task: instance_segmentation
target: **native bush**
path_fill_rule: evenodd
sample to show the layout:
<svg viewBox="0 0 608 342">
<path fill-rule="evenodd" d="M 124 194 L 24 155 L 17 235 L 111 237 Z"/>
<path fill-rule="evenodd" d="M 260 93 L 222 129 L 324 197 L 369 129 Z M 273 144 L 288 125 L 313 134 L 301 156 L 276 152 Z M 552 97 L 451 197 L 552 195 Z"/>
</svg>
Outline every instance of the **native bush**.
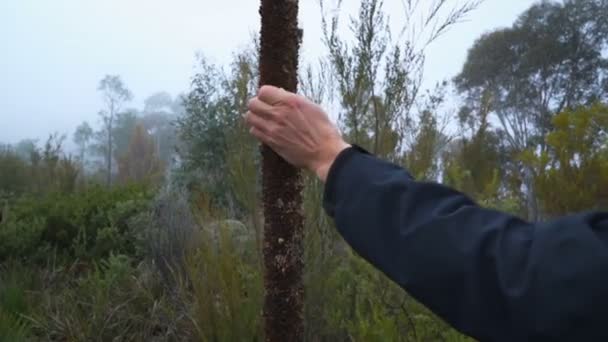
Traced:
<svg viewBox="0 0 608 342">
<path fill-rule="evenodd" d="M 55 193 L 42 197 L 24 196 L 16 200 L 9 206 L 7 218 L 0 223 L 0 261 L 9 258 L 30 259 L 35 256 L 43 257 L 52 251 L 65 258 L 96 259 L 108 256 L 110 252 L 133 254 L 134 246 L 128 223 L 130 218 L 147 208 L 150 196 L 147 189 L 135 186 L 107 190 L 98 186 L 83 191 L 69 194 Z"/>
</svg>

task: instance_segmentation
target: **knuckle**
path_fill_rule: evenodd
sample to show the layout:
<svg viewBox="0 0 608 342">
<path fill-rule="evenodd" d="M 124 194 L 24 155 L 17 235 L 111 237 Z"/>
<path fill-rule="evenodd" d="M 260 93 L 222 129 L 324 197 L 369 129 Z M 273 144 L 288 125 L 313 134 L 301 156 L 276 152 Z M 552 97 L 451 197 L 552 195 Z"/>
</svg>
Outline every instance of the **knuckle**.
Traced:
<svg viewBox="0 0 608 342">
<path fill-rule="evenodd" d="M 267 94 L 270 90 L 271 89 L 270 86 L 266 85 L 263 85 L 259 90 L 258 94 L 262 95 L 263 96 Z"/>
<path fill-rule="evenodd" d="M 273 136 L 269 136 L 268 138 L 267 136 L 266 143 L 269 145 L 275 147 L 278 145 L 277 142 L 276 138 Z"/>
<path fill-rule="evenodd" d="M 284 111 L 279 111 L 281 112 L 277 112 L 275 116 L 276 118 L 277 123 L 281 124 L 285 124 L 288 118 L 288 113 Z"/>
<path fill-rule="evenodd" d="M 268 129 L 268 132 L 270 136 L 274 136 L 278 135 L 280 128 L 277 126 L 273 126 Z"/>
<path fill-rule="evenodd" d="M 291 93 L 286 97 L 285 102 L 290 108 L 296 108 L 299 106 L 299 102 L 300 100 L 299 95 Z"/>
<path fill-rule="evenodd" d="M 256 98 L 251 99 L 250 104 L 249 103 L 251 109 L 254 110 L 258 110 L 258 111 L 263 107 L 262 104 L 263 103 L 258 97 L 254 97 Z"/>
</svg>

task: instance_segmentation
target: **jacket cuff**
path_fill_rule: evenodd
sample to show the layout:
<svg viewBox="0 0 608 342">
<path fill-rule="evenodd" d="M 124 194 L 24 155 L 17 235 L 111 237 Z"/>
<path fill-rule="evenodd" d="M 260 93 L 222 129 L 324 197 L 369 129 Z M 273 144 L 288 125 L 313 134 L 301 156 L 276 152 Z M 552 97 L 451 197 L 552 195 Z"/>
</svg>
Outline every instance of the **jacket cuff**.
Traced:
<svg viewBox="0 0 608 342">
<path fill-rule="evenodd" d="M 370 153 L 358 145 L 350 145 L 352 146 L 340 152 L 329 169 L 325 185 L 324 193 L 323 206 L 326 212 L 330 217 L 334 217 L 335 209 L 335 200 L 336 184 L 338 181 L 339 175 L 348 162 L 350 160 L 357 155 L 361 154 L 365 154 L 369 155 Z"/>
</svg>

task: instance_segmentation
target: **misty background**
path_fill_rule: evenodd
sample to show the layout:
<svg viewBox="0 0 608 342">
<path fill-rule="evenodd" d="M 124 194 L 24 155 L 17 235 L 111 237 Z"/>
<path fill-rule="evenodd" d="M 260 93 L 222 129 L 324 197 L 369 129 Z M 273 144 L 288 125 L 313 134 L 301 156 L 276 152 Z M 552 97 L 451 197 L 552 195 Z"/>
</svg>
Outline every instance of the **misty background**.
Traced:
<svg viewBox="0 0 608 342">
<path fill-rule="evenodd" d="M 196 62 L 196 54 L 201 53 L 213 62 L 223 66 L 229 62 L 234 51 L 249 44 L 259 29 L 258 1 L 226 0 L 220 2 L 207 0 L 145 1 L 5 0 L 0 3 L 0 114 L 0 142 L 15 143 L 22 139 L 44 140 L 52 131 L 70 136 L 80 122 L 87 121 L 94 125 L 98 124 L 98 112 L 102 107 L 101 96 L 97 90 L 98 82 L 107 74 L 120 75 L 135 97 L 126 107 L 141 108 L 145 98 L 159 91 L 165 91 L 175 97 L 188 91 Z M 454 26 L 427 49 L 424 85 L 429 88 L 436 82 L 452 77 L 458 73 L 466 57 L 467 51 L 481 34 L 496 28 L 509 26 L 521 12 L 535 2 L 530 0 L 517 0 L 509 1 L 487 0 L 463 22 Z M 303 65 L 314 61 L 327 53 L 322 40 L 320 8 L 317 1 L 300 1 L 300 25 L 304 31 L 304 42 L 301 54 Z M 400 0 L 390 0 L 384 5 L 393 25 L 397 26 L 403 22 L 403 6 Z M 341 6 L 344 13 L 355 14 L 359 4 L 355 1 L 347 1 Z M 348 35 L 348 27 L 341 27 L 343 34 Z"/>
</svg>

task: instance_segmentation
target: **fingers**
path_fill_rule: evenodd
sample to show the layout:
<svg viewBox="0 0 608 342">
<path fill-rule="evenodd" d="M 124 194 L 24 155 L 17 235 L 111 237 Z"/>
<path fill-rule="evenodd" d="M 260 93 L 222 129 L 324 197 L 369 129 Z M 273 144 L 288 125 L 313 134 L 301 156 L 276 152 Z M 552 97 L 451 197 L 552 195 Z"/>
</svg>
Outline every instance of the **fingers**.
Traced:
<svg viewBox="0 0 608 342">
<path fill-rule="evenodd" d="M 272 86 L 262 86 L 259 91 L 258 95 L 258 99 L 269 105 L 274 105 L 280 102 L 284 101 L 288 99 L 292 96 L 292 93 L 286 91 L 280 88 Z"/>
<path fill-rule="evenodd" d="M 250 111 L 246 114 L 245 119 L 247 123 L 250 127 L 255 128 L 259 131 L 267 134 L 269 132 L 269 128 L 272 122 Z"/>
<path fill-rule="evenodd" d="M 264 118 L 268 120 L 273 120 L 274 116 L 273 106 L 261 101 L 257 96 L 249 101 L 248 106 L 249 111 L 256 115 Z"/>
<path fill-rule="evenodd" d="M 249 110 L 245 116 L 245 120 L 251 128 L 250 133 L 259 140 L 266 145 L 273 146 L 272 133 L 276 131 L 280 126 L 285 124 L 285 115 L 278 112 L 275 106 L 281 103 L 288 103 L 296 95 L 282 89 L 271 86 L 263 86 L 260 90 L 257 97 L 250 100 L 247 106 Z"/>
<path fill-rule="evenodd" d="M 255 127 L 251 127 L 250 130 L 250 134 L 252 135 L 261 142 L 266 145 L 272 147 L 273 142 L 272 141 L 267 135 Z"/>
</svg>

